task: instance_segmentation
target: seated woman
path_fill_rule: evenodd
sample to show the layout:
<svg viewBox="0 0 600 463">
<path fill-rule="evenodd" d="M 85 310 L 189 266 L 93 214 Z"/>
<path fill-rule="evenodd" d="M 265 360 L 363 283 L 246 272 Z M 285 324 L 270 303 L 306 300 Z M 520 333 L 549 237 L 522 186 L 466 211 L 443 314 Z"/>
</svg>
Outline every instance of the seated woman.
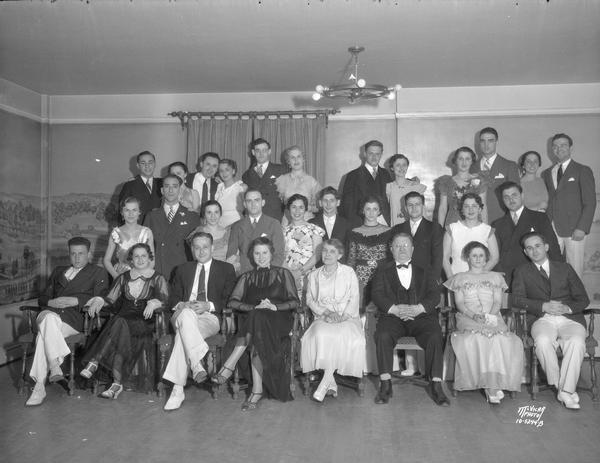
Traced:
<svg viewBox="0 0 600 463">
<path fill-rule="evenodd" d="M 291 342 L 289 334 L 293 324 L 293 311 L 300 306 L 297 292 L 291 272 L 284 268 L 271 266 L 271 261 L 274 250 L 271 241 L 265 237 L 258 237 L 250 244 L 249 251 L 255 269 L 241 275 L 228 302 L 227 306 L 235 311 L 238 316 L 238 339 L 233 351 L 217 375 L 211 379 L 216 383 L 223 384 L 229 379 L 237 362 L 247 347 L 251 345 L 252 392 L 242 406 L 243 411 L 256 409 L 263 396 L 265 388 L 270 397 L 283 401 L 291 400 L 290 387 L 290 377 L 291 361 L 290 354 Z"/>
<path fill-rule="evenodd" d="M 192 236 L 198 232 L 203 232 L 211 234 L 213 241 L 213 250 L 212 257 L 218 260 L 225 261 L 226 259 L 230 231 L 231 230 L 220 225 L 220 221 L 222 216 L 222 208 L 219 202 L 215 200 L 208 200 L 201 205 L 201 217 L 204 223 L 192 231 L 189 236 Z"/>
<path fill-rule="evenodd" d="M 247 185 L 240 180 L 235 180 L 237 170 L 237 166 L 236 162 L 230 159 L 221 159 L 219 163 L 219 177 L 223 180 L 218 185 L 215 195 L 215 199 L 221 204 L 222 210 L 222 215 L 219 224 L 223 227 L 230 227 L 232 224 L 241 219 L 243 210 L 243 195 L 247 189 Z"/>
<path fill-rule="evenodd" d="M 443 284 L 453 292 L 457 311 L 456 317 L 457 329 L 451 334 L 451 342 L 456 358 L 454 390 L 484 389 L 489 403 L 498 404 L 504 396 L 503 390 L 520 391 L 521 377 L 523 369 L 524 355 L 523 346 L 519 337 L 509 331 L 500 313 L 503 293 L 507 286 L 501 274 L 486 270 L 486 264 L 490 256 L 488 248 L 480 242 L 472 241 L 465 246 L 462 253 L 463 260 L 468 264 L 469 270 L 455 275 Z"/>
<path fill-rule="evenodd" d="M 143 226 L 138 223 L 141 214 L 140 205 L 140 201 L 134 197 L 126 197 L 121 204 L 121 214 L 125 223 L 118 227 L 113 228 L 103 260 L 104 267 L 114 279 L 131 268 L 128 259 L 128 252 L 132 245 L 139 243 L 143 243 L 148 244 L 152 253 L 154 244 L 152 231 L 147 227 Z M 116 263 L 112 260 L 116 257 Z"/>
<path fill-rule="evenodd" d="M 309 275 L 307 289 L 307 304 L 316 318 L 304 334 L 301 341 L 301 360 L 302 370 L 306 373 L 319 369 L 324 371 L 323 377 L 312 397 L 321 403 L 328 391 L 337 397 L 337 385 L 334 378 L 334 372 L 347 376 L 362 377 L 365 366 L 365 338 L 359 314 L 359 301 L 358 280 L 353 269 L 338 262 L 345 252 L 342 244 L 337 238 L 324 241 L 322 248 L 322 260 L 324 265 Z"/>
<path fill-rule="evenodd" d="M 181 178 L 182 182 L 180 189 L 179 203 L 191 211 L 198 212 L 201 201 L 199 192 L 185 185 L 186 178 L 188 174 L 188 169 L 185 163 L 179 161 L 171 163 L 168 167 L 168 173 L 175 175 L 180 178 Z"/>
<path fill-rule="evenodd" d="M 290 196 L 287 202 L 286 208 L 290 218 L 289 225 L 285 226 L 283 230 L 285 246 L 284 266 L 290 270 L 293 274 L 300 299 L 303 299 L 303 291 L 305 280 L 310 271 L 315 267 L 317 260 L 317 249 L 321 244 L 325 231 L 318 226 L 307 222 L 304 217 L 308 206 L 308 201 L 306 197 L 300 194 L 295 194 Z"/>
<path fill-rule="evenodd" d="M 153 389 L 155 381 L 155 358 L 153 340 L 154 323 L 152 319 L 154 311 L 162 307 L 168 300 L 168 286 L 164 277 L 154 271 L 152 267 L 153 255 L 148 244 L 137 243 L 129 249 L 129 260 L 132 266 L 131 270 L 120 275 L 114 282 L 106 298 L 95 297 L 88 302 L 88 312 L 91 317 L 95 316 L 104 305 L 110 305 L 116 314 L 104 326 L 99 336 L 84 356 L 84 360 L 87 364 L 80 374 L 89 380 L 100 366 L 106 369 L 112 374 L 113 382 L 110 387 L 100 394 L 102 398 L 116 399 L 123 390 L 123 382 L 134 383 L 136 389 L 147 392 Z M 131 373 L 135 369 L 137 382 Z"/>
</svg>

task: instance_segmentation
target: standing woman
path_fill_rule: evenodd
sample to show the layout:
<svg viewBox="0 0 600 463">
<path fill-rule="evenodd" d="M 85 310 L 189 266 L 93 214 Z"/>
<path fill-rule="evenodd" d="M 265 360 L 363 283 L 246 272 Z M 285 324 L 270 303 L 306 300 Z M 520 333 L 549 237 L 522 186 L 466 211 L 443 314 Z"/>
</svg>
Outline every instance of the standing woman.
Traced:
<svg viewBox="0 0 600 463">
<path fill-rule="evenodd" d="M 352 267 L 338 263 L 344 252 L 343 244 L 337 239 L 324 240 L 322 251 L 322 260 L 324 265 L 311 273 L 308 279 L 307 304 L 316 318 L 304 334 L 301 341 L 301 363 L 303 372 L 307 373 L 318 369 L 324 371 L 323 377 L 312 397 L 321 403 L 329 390 L 337 397 L 337 385 L 334 378 L 335 371 L 344 376 L 362 377 L 366 358 L 364 333 L 359 314 L 359 299 L 358 280 Z"/>
<path fill-rule="evenodd" d="M 476 161 L 476 154 L 471 148 L 464 146 L 457 149 L 452 156 L 452 163 L 456 169 L 456 174 L 453 176 L 443 176 L 439 181 L 440 201 L 438 211 L 438 222 L 442 227 L 446 227 L 450 224 L 460 220 L 460 213 L 459 202 L 462 196 L 467 193 L 475 193 L 480 196 L 483 207 L 481 220 L 487 224 L 487 211 L 485 207 L 486 201 L 486 186 L 488 182 L 485 171 L 475 175 L 470 172 L 471 168 Z"/>
<path fill-rule="evenodd" d="M 221 159 L 219 163 L 219 176 L 223 182 L 218 184 L 214 199 L 220 203 L 222 210 L 222 214 L 219 223 L 220 227 L 230 227 L 232 224 L 241 219 L 243 210 L 243 195 L 247 189 L 247 185 L 240 180 L 235 180 L 237 170 L 237 166 L 236 162 L 230 159 Z"/>
<path fill-rule="evenodd" d="M 522 174 L 521 181 L 521 185 L 523 189 L 523 204 L 528 208 L 537 211 L 545 212 L 548 204 L 548 192 L 544 180 L 540 177 L 537 174 L 541 165 L 541 157 L 539 153 L 535 151 L 528 151 L 519 158 L 519 166 Z"/>
<path fill-rule="evenodd" d="M 113 382 L 109 388 L 100 394 L 103 398 L 116 399 L 123 390 L 124 380 L 134 384 L 137 390 L 148 392 L 153 389 L 156 381 L 155 363 L 155 349 L 153 340 L 154 326 L 153 315 L 154 311 L 164 306 L 168 299 L 168 284 L 163 276 L 155 272 L 152 265 L 153 257 L 150 247 L 146 244 L 138 243 L 131 247 L 128 254 L 132 269 L 120 275 L 114 282 L 106 298 L 96 297 L 89 301 L 88 313 L 93 318 L 104 305 L 109 305 L 116 315 L 108 321 L 84 357 L 87 364 L 80 374 L 88 380 L 101 367 L 105 368 L 113 378 Z"/>
<path fill-rule="evenodd" d="M 199 232 L 205 232 L 210 234 L 213 239 L 213 248 L 212 257 L 218 260 L 226 261 L 229 237 L 230 232 L 230 228 L 225 228 L 220 224 L 220 220 L 222 217 L 222 208 L 219 202 L 215 200 L 208 200 L 203 203 L 201 207 L 201 217 L 203 220 L 204 224 L 199 226 L 190 233 L 190 237 Z"/>
<path fill-rule="evenodd" d="M 171 163 L 168 167 L 168 173 L 176 176 L 182 179 L 182 183 L 180 189 L 179 203 L 191 211 L 198 212 L 199 210 L 201 200 L 199 192 L 186 186 L 185 182 L 188 174 L 188 169 L 185 163 L 179 161 Z"/>
<path fill-rule="evenodd" d="M 322 242 L 325 231 L 318 226 L 308 222 L 304 219 L 308 203 L 307 198 L 300 194 L 294 194 L 288 199 L 286 207 L 290 220 L 289 225 L 285 226 L 283 231 L 285 244 L 284 266 L 292 272 L 300 300 L 303 300 L 303 289 L 305 285 L 305 280 L 310 271 L 315 267 L 317 260 L 317 251 Z"/>
<path fill-rule="evenodd" d="M 480 196 L 474 193 L 466 193 L 461 198 L 459 202 L 461 220 L 450 224 L 446 228 L 443 241 L 443 267 L 447 277 L 449 278 L 458 273 L 468 271 L 468 263 L 464 260 L 462 251 L 465 245 L 473 240 L 485 244 L 490 254 L 484 267 L 487 272 L 496 266 L 499 259 L 499 253 L 497 241 L 493 228 L 481 221 L 481 217 L 484 206 Z"/>
<path fill-rule="evenodd" d="M 152 253 L 154 244 L 153 235 L 150 228 L 140 225 L 138 222 L 141 215 L 140 202 L 136 197 L 126 197 L 121 204 L 121 214 L 125 223 L 118 227 L 113 228 L 108 241 L 108 245 L 103 259 L 103 263 L 105 268 L 113 278 L 117 278 L 121 274 L 131 269 L 128 257 L 128 251 L 134 244 L 141 243 L 148 244 Z"/>
<path fill-rule="evenodd" d="M 407 215 L 406 209 L 403 198 L 408 192 L 417 192 L 423 195 L 427 187 L 419 182 L 419 178 L 407 179 L 406 174 L 409 164 L 409 160 L 404 154 L 395 154 L 390 158 L 389 165 L 394 176 L 394 180 L 386 185 L 386 195 L 390 205 L 391 221 L 391 227 L 405 222 Z"/>
</svg>

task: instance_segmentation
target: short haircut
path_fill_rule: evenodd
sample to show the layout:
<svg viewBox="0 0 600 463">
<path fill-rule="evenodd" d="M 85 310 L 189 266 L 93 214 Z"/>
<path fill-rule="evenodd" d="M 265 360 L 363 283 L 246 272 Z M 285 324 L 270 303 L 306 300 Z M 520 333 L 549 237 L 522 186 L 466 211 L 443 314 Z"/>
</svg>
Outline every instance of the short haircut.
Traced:
<svg viewBox="0 0 600 463">
<path fill-rule="evenodd" d="M 204 162 L 207 158 L 211 157 L 217 160 L 218 161 L 220 161 L 220 157 L 218 153 L 214 152 L 207 152 L 203 154 L 202 155 L 199 159 L 200 164 L 201 163 Z"/>
<path fill-rule="evenodd" d="M 136 157 L 136 162 L 138 163 L 140 162 L 140 158 L 145 155 L 151 155 L 154 161 L 156 160 L 155 155 L 151 152 L 147 150 L 144 151 L 140 152 Z"/>
<path fill-rule="evenodd" d="M 573 141 L 571 137 L 568 135 L 564 133 L 556 133 L 552 138 L 551 142 L 554 143 L 555 140 L 562 138 L 567 139 L 570 147 L 573 145 Z"/>
<path fill-rule="evenodd" d="M 68 240 L 68 246 L 69 250 L 72 246 L 85 246 L 89 252 L 91 246 L 91 242 L 86 238 L 80 236 L 76 236 Z"/>
<path fill-rule="evenodd" d="M 512 188 L 517 188 L 517 189 L 521 194 L 523 191 L 523 189 L 521 185 L 515 182 L 511 181 L 507 181 L 507 182 L 502 183 L 499 188 L 500 193 L 503 194 L 505 190 Z"/>
<path fill-rule="evenodd" d="M 183 180 L 178 176 L 174 174 L 170 174 L 170 173 L 166 175 L 163 178 L 163 187 L 165 181 L 170 178 L 176 179 L 180 186 L 181 185 L 183 184 Z"/>
<path fill-rule="evenodd" d="M 527 151 L 519 157 L 518 164 L 523 172 L 524 168 L 525 161 L 528 155 L 534 155 L 538 158 L 538 163 L 541 167 L 542 162 L 541 155 L 536 151 Z"/>
<path fill-rule="evenodd" d="M 383 143 L 378 140 L 369 140 L 364 146 L 365 153 L 371 146 L 375 146 L 381 148 L 383 151 Z"/>
<path fill-rule="evenodd" d="M 466 218 L 465 217 L 462 211 L 463 209 L 464 204 L 467 199 L 474 199 L 481 209 L 485 208 L 483 202 L 481 198 L 478 194 L 472 192 L 468 192 L 463 195 L 459 200 L 458 207 L 458 211 L 461 218 L 462 219 Z"/>
<path fill-rule="evenodd" d="M 414 245 L 414 240 L 411 234 L 410 233 L 402 232 L 397 232 L 392 235 L 390 240 L 389 243 L 389 247 L 391 247 L 393 243 L 396 239 L 400 237 L 407 238 L 409 239 L 412 245 Z"/>
<path fill-rule="evenodd" d="M 186 164 L 180 161 L 176 161 L 168 165 L 168 170 L 169 174 L 171 172 L 171 168 L 176 167 L 181 167 L 187 175 L 188 171 L 188 169 Z"/>
<path fill-rule="evenodd" d="M 328 186 L 319 191 L 318 196 L 318 200 L 322 200 L 325 195 L 329 194 L 333 195 L 337 200 L 341 199 L 337 189 L 331 186 Z"/>
<path fill-rule="evenodd" d="M 481 129 L 479 134 L 479 138 L 480 137 L 486 133 L 491 134 L 494 136 L 497 141 L 499 139 L 497 130 L 491 127 L 484 127 L 486 128 Z"/>
<path fill-rule="evenodd" d="M 343 244 L 339 239 L 335 238 L 330 238 L 332 239 L 326 239 L 322 241 L 322 246 L 328 245 L 333 247 L 336 248 L 341 255 L 344 255 L 345 250 Z"/>
<path fill-rule="evenodd" d="M 139 199 L 133 196 L 128 196 L 122 200 L 119 206 L 121 211 L 125 206 L 126 204 L 133 203 L 137 203 L 139 208 L 141 209 L 141 203 Z"/>
<path fill-rule="evenodd" d="M 382 213 L 382 199 L 377 196 L 373 195 L 369 195 L 364 198 L 360 201 L 359 206 L 358 215 L 363 218 L 364 218 L 364 207 L 369 203 L 376 203 L 380 209 L 380 213 Z"/>
<path fill-rule="evenodd" d="M 405 160 L 408 167 L 410 164 L 410 162 L 408 158 L 403 154 L 398 153 L 391 156 L 388 162 L 389 164 L 390 169 L 393 169 L 395 162 L 401 159 Z"/>
<path fill-rule="evenodd" d="M 233 171 L 233 176 L 235 176 L 237 172 L 237 164 L 234 160 L 225 158 L 224 158 L 219 161 L 219 164 L 224 164 L 229 166 L 234 172 Z"/>
<path fill-rule="evenodd" d="M 490 258 L 490 252 L 488 248 L 482 243 L 477 241 L 471 241 L 464 246 L 461 253 L 461 256 L 464 261 L 467 261 L 470 254 L 472 250 L 479 248 L 483 250 L 485 254 L 486 258 L 486 263 Z"/>
<path fill-rule="evenodd" d="M 271 148 L 271 146 L 269 142 L 263 138 L 257 138 L 251 142 L 251 148 L 253 151 L 256 147 L 257 146 L 261 144 L 266 144 L 269 149 Z"/>
<path fill-rule="evenodd" d="M 269 238 L 261 236 L 253 240 L 250 244 L 248 251 L 248 255 L 249 259 L 252 263 L 252 264 L 256 266 L 256 262 L 254 260 L 254 255 L 253 257 L 254 249 L 258 246 L 263 245 L 268 247 L 272 256 L 274 253 L 274 247 L 272 242 Z"/>
<path fill-rule="evenodd" d="M 286 208 L 289 210 L 294 202 L 298 200 L 302 201 L 304 205 L 305 209 L 308 209 L 308 199 L 303 195 L 296 193 L 289 197 L 286 203 Z"/>
<path fill-rule="evenodd" d="M 466 146 L 463 146 L 459 148 L 452 154 L 451 161 L 453 165 L 456 165 L 457 160 L 458 156 L 461 152 L 466 152 L 470 154 L 471 158 L 473 164 L 475 164 L 477 160 L 477 157 L 474 151 L 470 147 Z"/>
<path fill-rule="evenodd" d="M 535 237 L 539 237 L 545 245 L 546 243 L 547 245 L 547 240 L 545 236 L 539 232 L 533 231 L 525 233 L 522 237 L 521 236 L 520 243 L 522 248 L 525 249 L 525 241 L 530 238 Z"/>
<path fill-rule="evenodd" d="M 259 193 L 262 199 L 263 197 L 262 193 L 260 190 L 253 188 L 248 188 L 244 194 L 244 199 L 246 199 L 249 193 Z"/>
<path fill-rule="evenodd" d="M 208 238 L 212 246 L 213 242 L 213 237 L 210 233 L 202 231 L 194 231 L 187 240 L 191 248 L 192 245 L 194 240 L 198 238 Z"/>
<path fill-rule="evenodd" d="M 424 203 L 425 205 L 425 199 L 424 195 L 420 193 L 415 191 L 411 191 L 404 196 L 404 199 L 405 205 L 409 199 L 416 198 L 420 198 L 423 205 Z"/>
<path fill-rule="evenodd" d="M 218 201 L 214 200 L 209 200 L 204 202 L 201 206 L 200 215 L 200 217 L 204 218 L 206 209 L 209 206 L 217 206 L 219 210 L 220 215 L 222 215 L 222 207 L 220 203 Z"/>
<path fill-rule="evenodd" d="M 127 259 L 128 263 L 133 261 L 133 254 L 136 249 L 142 249 L 146 250 L 150 260 L 154 260 L 154 256 L 151 249 L 149 245 L 145 243 L 136 243 L 128 250 Z"/>
</svg>

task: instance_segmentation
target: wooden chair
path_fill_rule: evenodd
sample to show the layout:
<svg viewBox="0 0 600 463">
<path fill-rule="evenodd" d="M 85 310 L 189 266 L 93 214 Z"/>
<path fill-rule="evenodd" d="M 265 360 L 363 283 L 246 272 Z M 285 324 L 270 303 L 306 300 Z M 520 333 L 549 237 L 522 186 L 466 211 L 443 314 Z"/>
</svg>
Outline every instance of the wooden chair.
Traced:
<svg viewBox="0 0 600 463">
<path fill-rule="evenodd" d="M 25 395 L 25 387 L 28 382 L 26 368 L 28 352 L 34 351 L 37 332 L 36 318 L 43 309 L 38 306 L 21 306 L 20 309 L 27 321 L 28 332 L 20 336 L 17 341 L 22 350 L 22 365 L 21 374 L 17 386 L 19 395 Z M 75 353 L 77 349 L 84 346 L 89 335 L 91 326 L 89 317 L 85 313 L 84 320 L 84 331 L 65 338 L 65 341 L 72 353 L 69 355 L 70 363 L 67 386 L 69 395 L 74 395 L 75 385 Z"/>
</svg>

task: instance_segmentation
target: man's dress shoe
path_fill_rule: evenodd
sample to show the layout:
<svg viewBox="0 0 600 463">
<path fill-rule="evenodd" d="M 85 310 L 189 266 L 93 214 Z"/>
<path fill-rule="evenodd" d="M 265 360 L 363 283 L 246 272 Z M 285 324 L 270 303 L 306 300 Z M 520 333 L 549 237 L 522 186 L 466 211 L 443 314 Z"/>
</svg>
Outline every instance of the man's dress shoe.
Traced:
<svg viewBox="0 0 600 463">
<path fill-rule="evenodd" d="M 443 390 L 441 381 L 431 381 L 429 385 L 429 391 L 432 398 L 435 403 L 440 406 L 449 406 L 450 403 Z"/>
<path fill-rule="evenodd" d="M 391 380 L 380 380 L 379 390 L 374 400 L 376 404 L 387 404 L 392 396 L 392 385 Z"/>
<path fill-rule="evenodd" d="M 185 398 L 185 395 L 183 391 L 179 392 L 175 391 L 172 391 L 164 407 L 164 411 L 172 411 L 180 408 Z"/>
<path fill-rule="evenodd" d="M 579 403 L 575 401 L 575 399 L 572 394 L 568 393 L 564 391 L 559 391 L 557 395 L 557 397 L 558 401 L 564 404 L 564 405 L 567 409 L 576 410 L 580 409 L 580 407 Z"/>
<path fill-rule="evenodd" d="M 42 404 L 46 396 L 46 393 L 44 388 L 34 388 L 31 395 L 24 405 L 29 406 L 37 406 Z"/>
</svg>

